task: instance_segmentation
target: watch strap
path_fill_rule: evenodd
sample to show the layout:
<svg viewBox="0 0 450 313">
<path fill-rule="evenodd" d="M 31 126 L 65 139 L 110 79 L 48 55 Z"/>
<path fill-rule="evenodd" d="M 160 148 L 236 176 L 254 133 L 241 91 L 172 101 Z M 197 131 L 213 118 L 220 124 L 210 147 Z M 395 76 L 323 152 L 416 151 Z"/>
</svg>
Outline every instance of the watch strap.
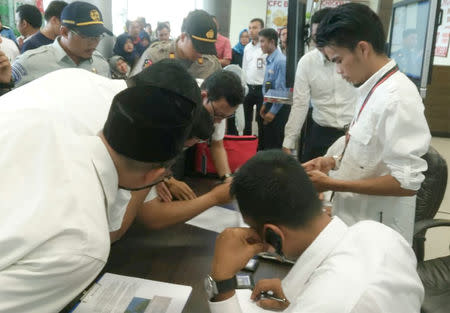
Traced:
<svg viewBox="0 0 450 313">
<path fill-rule="evenodd" d="M 232 278 L 225 280 L 219 281 L 215 281 L 218 292 L 219 293 L 224 293 L 237 288 L 237 281 L 236 276 L 233 276 Z"/>
</svg>

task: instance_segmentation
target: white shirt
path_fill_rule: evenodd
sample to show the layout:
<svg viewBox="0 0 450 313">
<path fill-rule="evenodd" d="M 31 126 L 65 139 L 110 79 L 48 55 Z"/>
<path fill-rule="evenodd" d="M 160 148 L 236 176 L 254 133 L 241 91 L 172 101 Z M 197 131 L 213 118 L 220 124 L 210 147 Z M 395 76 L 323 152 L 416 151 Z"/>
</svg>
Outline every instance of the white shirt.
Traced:
<svg viewBox="0 0 450 313">
<path fill-rule="evenodd" d="M 299 60 L 296 72 L 293 94 L 293 103 L 288 121 L 285 127 L 285 134 L 283 146 L 290 149 L 294 149 L 299 135 L 307 115 L 310 101 L 313 107 L 312 116 L 313 120 L 321 126 L 342 129 L 345 125 L 349 124 L 352 119 L 358 95 L 356 88 L 342 78 L 337 72 L 335 64 L 326 60 L 322 53 L 318 49 L 314 49 L 306 54 Z"/>
<path fill-rule="evenodd" d="M 224 119 L 219 122 L 220 123 L 215 123 L 214 126 L 214 131 L 211 137 L 211 140 L 214 141 L 219 141 L 224 139 L 226 127 L 226 119 Z"/>
<path fill-rule="evenodd" d="M 424 105 L 415 85 L 402 72 L 398 71 L 374 90 L 359 118 L 350 130 L 351 137 L 339 168 L 335 171 L 330 171 L 330 176 L 341 180 L 356 180 L 391 175 L 398 181 L 403 189 L 418 190 L 424 178 L 423 172 L 427 170 L 427 162 L 420 157 L 427 153 L 431 138 L 428 126 L 424 114 Z M 398 231 L 411 243 L 413 234 L 416 197 L 397 197 L 375 196 L 344 192 L 336 192 L 333 199 L 333 213 L 341 218 L 350 225 L 358 221 L 367 219 L 380 221 Z M 357 115 L 364 100 L 371 89 L 381 77 L 395 65 L 395 61 L 390 61 L 359 88 L 360 97 L 355 113 Z M 332 145 L 327 153 L 328 156 L 341 155 L 345 145 L 345 138 L 340 138 Z"/>
<path fill-rule="evenodd" d="M 58 312 L 85 288 L 98 274 L 107 261 L 110 245 L 107 213 L 116 196 L 118 183 L 118 176 L 113 162 L 104 144 L 98 136 L 88 136 L 75 134 L 60 112 L 38 107 L 32 104 L 39 101 L 39 95 L 28 94 L 19 88 L 13 97 L 0 97 L 0 140 L 2 147 L 0 166 L 2 177 L 0 184 L 0 243 L 2 254 L 0 260 L 1 312 Z"/>
<path fill-rule="evenodd" d="M 419 313 L 421 304 L 424 297 L 424 289 L 416 270 L 416 257 L 406 241 L 397 233 L 382 224 L 370 221 L 363 221 L 349 227 L 335 216 L 333 219 L 299 258 L 288 274 L 282 281 L 282 287 L 287 299 L 291 302 L 285 313 L 397 313 Z M 233 297 L 221 302 L 210 302 L 211 313 L 241 313 L 237 297 Z"/>
<path fill-rule="evenodd" d="M 14 41 L 8 38 L 0 36 L 1 37 L 0 50 L 3 51 L 8 58 L 11 64 L 12 63 L 13 63 L 16 58 L 20 53 L 20 52 L 17 46 Z"/>
<path fill-rule="evenodd" d="M 267 54 L 264 54 L 261 49 L 259 42 L 255 45 L 251 42 L 245 46 L 243 57 L 242 68 L 245 74 L 246 78 L 246 83 L 250 85 L 262 85 L 264 79 L 266 60 Z"/>
</svg>

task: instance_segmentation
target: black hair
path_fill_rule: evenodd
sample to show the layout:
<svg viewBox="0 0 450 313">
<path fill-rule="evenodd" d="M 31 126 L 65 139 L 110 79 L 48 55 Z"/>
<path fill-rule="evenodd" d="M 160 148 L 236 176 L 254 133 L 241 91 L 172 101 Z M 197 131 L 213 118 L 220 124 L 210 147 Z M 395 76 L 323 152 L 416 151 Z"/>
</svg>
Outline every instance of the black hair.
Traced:
<svg viewBox="0 0 450 313">
<path fill-rule="evenodd" d="M 244 217 L 249 217 L 259 226 L 269 223 L 297 228 L 307 225 L 313 219 L 322 213 L 322 204 L 312 183 L 300 163 L 294 158 L 279 150 L 269 150 L 267 151 L 259 152 L 242 166 L 233 179 L 230 192 L 232 196 L 236 196 L 240 210 Z"/>
<path fill-rule="evenodd" d="M 167 28 L 170 33 L 170 28 L 168 24 L 165 22 L 158 22 L 157 25 L 156 31 L 158 32 L 164 29 L 165 28 Z"/>
<path fill-rule="evenodd" d="M 407 29 L 403 31 L 402 38 L 404 39 L 411 35 L 412 34 L 418 34 L 417 30 L 415 29 L 410 29 L 412 28 L 408 29 Z"/>
<path fill-rule="evenodd" d="M 221 100 L 219 99 L 224 98 L 232 108 L 242 103 L 244 98 L 244 89 L 242 85 L 241 80 L 238 75 L 232 72 L 224 70 L 220 70 L 210 75 L 201 85 L 201 89 L 207 91 L 209 100 L 214 101 Z"/>
<path fill-rule="evenodd" d="M 259 22 L 261 26 L 261 28 L 264 28 L 264 21 L 260 18 L 254 18 L 249 22 L 251 23 L 255 22 Z"/>
<path fill-rule="evenodd" d="M 322 20 L 323 20 L 327 13 L 328 13 L 333 9 L 329 7 L 318 10 L 318 11 L 315 12 L 311 18 L 311 24 L 320 24 Z"/>
<path fill-rule="evenodd" d="M 48 6 L 46 10 L 45 9 L 44 17 L 47 22 L 53 17 L 57 17 L 59 19 L 64 8 L 68 5 L 66 2 L 62 1 L 52 1 Z"/>
<path fill-rule="evenodd" d="M 33 28 L 40 28 L 42 25 L 42 17 L 41 13 L 37 7 L 32 5 L 26 4 L 24 4 L 18 7 L 17 6 L 16 12 L 19 15 L 20 21 L 24 20 L 30 24 Z"/>
<path fill-rule="evenodd" d="M 317 29 L 316 38 L 316 43 L 318 47 L 332 46 L 345 47 L 352 51 L 360 41 L 365 41 L 371 44 L 375 52 L 379 54 L 385 54 L 385 33 L 380 18 L 367 5 L 356 3 L 348 3 L 339 6 L 331 10 L 325 16 Z"/>
<path fill-rule="evenodd" d="M 260 31 L 258 35 L 261 37 L 264 37 L 268 39 L 269 40 L 273 40 L 276 47 L 277 47 L 278 41 L 278 35 L 277 31 L 272 28 L 265 28 Z"/>
<path fill-rule="evenodd" d="M 191 132 L 187 139 L 196 138 L 200 139 L 205 140 L 209 139 L 212 135 L 214 131 L 214 123 L 210 113 L 206 109 L 203 105 L 198 107 L 198 108 L 194 114 Z"/>
</svg>

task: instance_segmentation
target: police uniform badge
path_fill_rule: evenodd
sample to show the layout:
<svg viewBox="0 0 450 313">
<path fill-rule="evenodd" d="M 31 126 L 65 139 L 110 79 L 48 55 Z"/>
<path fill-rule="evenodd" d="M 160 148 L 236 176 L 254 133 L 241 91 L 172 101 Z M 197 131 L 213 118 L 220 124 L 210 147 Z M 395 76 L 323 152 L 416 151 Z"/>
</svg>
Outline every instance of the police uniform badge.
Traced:
<svg viewBox="0 0 450 313">
<path fill-rule="evenodd" d="M 171 52 L 170 51 L 169 58 L 170 59 L 175 59 L 175 53 Z"/>
<path fill-rule="evenodd" d="M 201 58 L 197 58 L 199 59 L 197 60 L 199 64 L 203 64 L 204 62 L 203 57 L 199 57 Z"/>
<path fill-rule="evenodd" d="M 100 13 L 96 10 L 91 10 L 90 12 L 90 16 L 93 21 L 100 21 Z"/>
<path fill-rule="evenodd" d="M 146 68 L 152 65 L 153 63 L 151 59 L 145 59 L 144 63 L 143 68 Z"/>
</svg>

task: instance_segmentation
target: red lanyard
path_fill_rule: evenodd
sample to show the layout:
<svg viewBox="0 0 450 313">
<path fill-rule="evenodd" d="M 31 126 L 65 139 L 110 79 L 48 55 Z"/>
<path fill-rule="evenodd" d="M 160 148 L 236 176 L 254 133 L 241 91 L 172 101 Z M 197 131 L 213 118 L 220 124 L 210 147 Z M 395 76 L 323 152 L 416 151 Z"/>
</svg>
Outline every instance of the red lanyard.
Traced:
<svg viewBox="0 0 450 313">
<path fill-rule="evenodd" d="M 359 118 L 359 117 L 364 109 L 368 101 L 378 86 L 379 86 L 395 73 L 398 71 L 398 66 L 396 65 L 383 75 L 371 89 L 365 99 L 356 117 L 352 122 L 346 134 L 345 143 L 344 149 L 340 157 L 340 159 L 342 159 L 346 150 L 348 144 L 350 139 L 350 134 L 349 132 L 351 128 Z"/>
</svg>

